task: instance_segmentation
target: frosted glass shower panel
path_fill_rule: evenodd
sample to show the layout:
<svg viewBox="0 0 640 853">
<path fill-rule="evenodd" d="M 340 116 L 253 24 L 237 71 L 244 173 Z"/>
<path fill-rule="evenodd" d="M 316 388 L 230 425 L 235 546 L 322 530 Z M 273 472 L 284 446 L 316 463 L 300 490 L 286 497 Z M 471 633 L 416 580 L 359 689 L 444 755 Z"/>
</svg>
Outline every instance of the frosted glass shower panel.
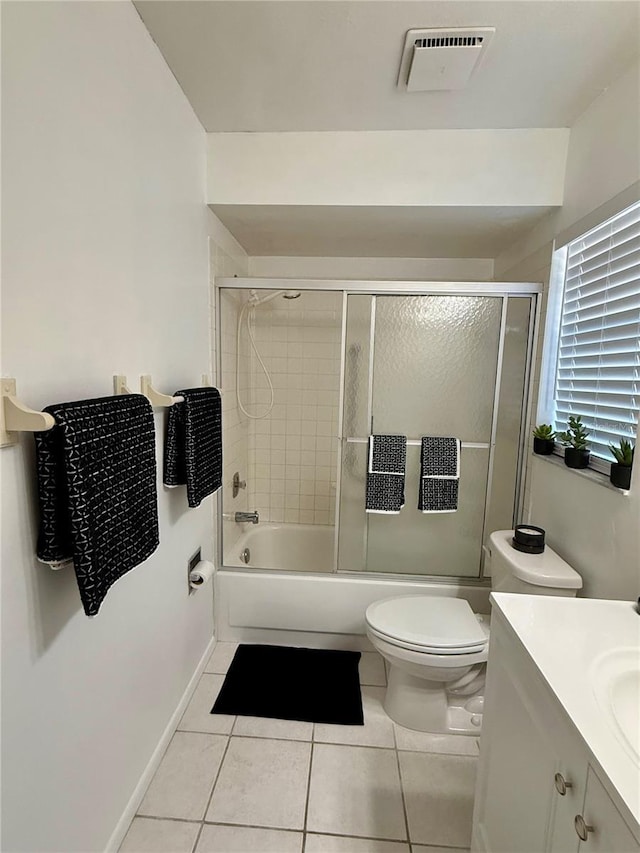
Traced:
<svg viewBox="0 0 640 853">
<path fill-rule="evenodd" d="M 463 448 L 461 458 L 458 510 L 452 513 L 424 514 L 417 509 L 420 456 L 420 446 L 407 446 L 407 473 L 405 485 L 405 506 L 399 515 L 385 515 L 369 514 L 366 559 L 366 569 L 372 572 L 464 577 L 478 577 L 480 572 L 482 536 L 488 472 L 489 450 L 482 448 Z"/>
<path fill-rule="evenodd" d="M 502 304 L 502 298 L 487 296 L 382 296 L 376 298 L 373 384 L 372 433 L 402 433 L 413 439 L 428 435 L 455 436 L 466 442 L 486 442 L 490 440 Z"/>
<path fill-rule="evenodd" d="M 368 516 L 365 512 L 365 491 L 368 449 L 367 442 L 352 442 L 342 441 L 342 452 L 340 506 L 338 536 L 338 571 L 366 571 L 366 548 Z"/>
<path fill-rule="evenodd" d="M 344 349 L 344 406 L 342 435 L 347 436 L 363 436 L 368 434 L 369 378 L 371 350 L 372 313 L 373 296 L 366 294 L 353 294 L 348 296 L 347 311 L 346 334 Z"/>
<path fill-rule="evenodd" d="M 365 565 L 366 518 L 364 510 L 365 481 L 367 445 L 347 442 L 347 436 L 367 436 L 370 399 L 370 385 L 372 314 L 374 297 L 368 294 L 349 294 L 347 304 L 346 329 L 344 345 L 344 379 L 341 480 L 338 543 L 338 565 L 344 571 L 364 571 Z"/>
<path fill-rule="evenodd" d="M 490 449 L 503 305 L 503 297 L 454 295 L 382 296 L 349 295 L 345 349 L 345 378 L 338 570 L 454 577 L 479 577 L 481 568 L 482 538 L 487 493 Z M 369 433 L 404 434 L 408 439 L 405 492 L 406 505 L 398 515 L 366 514 L 364 504 L 367 461 L 366 442 Z M 423 514 L 417 509 L 420 472 L 420 437 L 424 435 L 457 436 L 462 442 L 482 445 L 462 448 L 458 510 L 452 513 Z"/>
</svg>

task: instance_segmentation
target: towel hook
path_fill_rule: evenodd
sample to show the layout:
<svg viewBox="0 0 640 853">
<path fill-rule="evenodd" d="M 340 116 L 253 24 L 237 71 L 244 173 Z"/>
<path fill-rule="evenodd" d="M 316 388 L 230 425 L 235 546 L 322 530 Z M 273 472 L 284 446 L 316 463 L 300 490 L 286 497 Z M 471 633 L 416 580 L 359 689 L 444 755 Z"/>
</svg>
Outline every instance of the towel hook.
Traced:
<svg viewBox="0 0 640 853">
<path fill-rule="evenodd" d="M 161 407 L 169 407 L 177 403 L 184 401 L 184 397 L 167 395 L 157 391 L 153 386 L 151 375 L 142 375 L 140 378 L 141 393 L 148 399 L 152 406 Z"/>
<path fill-rule="evenodd" d="M 21 403 L 16 397 L 16 380 L 12 378 L 2 378 L 1 383 L 1 390 L 2 404 L 0 408 L 0 446 L 9 446 L 18 443 L 18 432 L 31 432 L 46 431 L 55 426 L 55 419 L 48 413 L 33 410 Z"/>
<path fill-rule="evenodd" d="M 128 386 L 127 381 L 126 375 L 113 375 L 113 386 L 115 395 L 129 394 L 133 393 Z"/>
<path fill-rule="evenodd" d="M 201 387 L 209 388 L 214 387 L 211 376 L 207 373 L 202 373 L 202 380 Z M 220 396 L 222 398 L 224 397 L 224 393 L 221 389 L 217 389 Z"/>
</svg>

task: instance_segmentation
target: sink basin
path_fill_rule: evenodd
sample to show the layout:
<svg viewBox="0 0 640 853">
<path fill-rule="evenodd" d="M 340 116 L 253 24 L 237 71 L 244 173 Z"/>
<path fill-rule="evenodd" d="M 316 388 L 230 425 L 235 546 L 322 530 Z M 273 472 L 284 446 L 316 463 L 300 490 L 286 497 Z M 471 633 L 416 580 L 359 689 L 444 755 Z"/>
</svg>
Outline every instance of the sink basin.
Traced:
<svg viewBox="0 0 640 853">
<path fill-rule="evenodd" d="M 640 651 L 636 648 L 618 648 L 599 657 L 594 663 L 591 673 L 591 677 L 596 699 L 607 722 L 632 758 L 640 767 Z"/>
</svg>

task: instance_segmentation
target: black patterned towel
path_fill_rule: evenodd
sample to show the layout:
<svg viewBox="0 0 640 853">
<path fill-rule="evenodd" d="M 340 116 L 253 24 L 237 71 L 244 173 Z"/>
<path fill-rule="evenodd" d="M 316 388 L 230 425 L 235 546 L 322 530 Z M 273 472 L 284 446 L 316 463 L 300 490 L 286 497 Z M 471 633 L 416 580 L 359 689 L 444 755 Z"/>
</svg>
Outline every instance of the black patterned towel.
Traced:
<svg viewBox="0 0 640 853">
<path fill-rule="evenodd" d="M 458 488 L 460 472 L 460 440 L 452 437 L 423 436 L 421 440 L 421 473 L 419 487 L 418 509 L 424 513 L 456 512 L 458 507 Z"/>
<path fill-rule="evenodd" d="M 458 506 L 458 479 L 452 478 L 427 478 L 420 478 L 418 509 L 424 513 L 440 513 L 457 511 Z"/>
<path fill-rule="evenodd" d="M 85 613 L 89 616 L 97 614 L 109 588 L 116 580 L 149 557 L 159 544 L 156 479 L 155 432 L 152 408 L 143 395 L 120 395 L 49 406 L 44 410 L 55 418 L 56 424 L 50 431 L 35 433 L 36 457 L 40 518 L 37 549 L 38 559 L 53 566 L 72 560 Z"/>
<path fill-rule="evenodd" d="M 217 389 L 209 387 L 176 391 L 175 396 L 184 396 L 184 402 L 174 404 L 169 411 L 165 445 L 163 482 L 167 487 L 186 484 L 189 507 L 197 507 L 205 497 L 217 491 L 222 486 L 222 435 L 221 396 Z"/>
<path fill-rule="evenodd" d="M 421 440 L 421 477 L 437 477 L 458 478 L 460 474 L 459 462 L 460 458 L 460 440 L 453 437 L 423 436 Z"/>
<path fill-rule="evenodd" d="M 369 440 L 369 458 L 368 469 L 369 473 L 392 474 L 404 476 L 406 467 L 406 435 L 370 435 Z"/>
<path fill-rule="evenodd" d="M 365 505 L 366 513 L 398 514 L 404 505 L 404 489 L 406 462 L 406 437 L 399 435 L 371 435 L 369 439 Z"/>
</svg>

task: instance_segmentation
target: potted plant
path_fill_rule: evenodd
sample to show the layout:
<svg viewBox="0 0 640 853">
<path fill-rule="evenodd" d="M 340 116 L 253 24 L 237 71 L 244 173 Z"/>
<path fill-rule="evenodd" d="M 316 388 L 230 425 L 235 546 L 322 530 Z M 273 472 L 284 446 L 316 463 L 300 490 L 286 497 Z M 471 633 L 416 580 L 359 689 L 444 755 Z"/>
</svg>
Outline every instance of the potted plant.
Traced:
<svg viewBox="0 0 640 853">
<path fill-rule="evenodd" d="M 609 445 L 610 450 L 616 461 L 611 464 L 610 477 L 610 482 L 618 488 L 626 490 L 630 489 L 631 474 L 634 455 L 634 446 L 627 439 L 621 438 L 618 446 L 613 445 Z"/>
<path fill-rule="evenodd" d="M 568 428 L 565 432 L 558 433 L 558 438 L 565 447 L 565 463 L 569 468 L 579 469 L 588 467 L 590 456 L 587 438 L 589 432 L 582 423 L 582 416 L 578 415 L 576 416 L 570 415 L 568 422 Z"/>
<path fill-rule="evenodd" d="M 533 445 L 534 453 L 541 455 L 548 455 L 552 454 L 555 446 L 555 440 L 556 434 L 551 425 L 541 424 L 536 427 L 533 431 L 534 440 Z"/>
</svg>

